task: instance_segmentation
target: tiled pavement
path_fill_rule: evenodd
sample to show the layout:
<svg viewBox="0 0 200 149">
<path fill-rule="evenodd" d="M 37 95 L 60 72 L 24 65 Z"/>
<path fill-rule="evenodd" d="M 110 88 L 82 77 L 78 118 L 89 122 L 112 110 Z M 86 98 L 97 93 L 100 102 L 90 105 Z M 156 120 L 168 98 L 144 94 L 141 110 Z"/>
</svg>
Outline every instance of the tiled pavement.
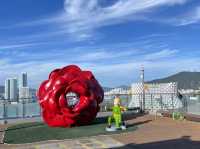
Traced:
<svg viewBox="0 0 200 149">
<path fill-rule="evenodd" d="M 79 139 L 69 140 L 53 142 L 46 143 L 48 142 L 36 144 L 17 145 L 13 145 L 5 146 L 7 147 L 2 146 L 2 149 L 39 149 L 108 149 L 118 147 L 122 147 L 123 145 L 123 144 L 115 140 L 108 136 L 97 136 L 95 137 L 85 138 Z M 1 145 L 0 148 L 1 149 Z"/>
<path fill-rule="evenodd" d="M 71 140 L 61 141 L 57 141 L 53 143 L 51 142 L 53 141 L 47 142 L 35 143 L 27 145 L 12 145 L 2 144 L 4 134 L 4 130 L 9 126 L 1 124 L 3 121 L 0 123 L 0 149 L 94 149 L 113 148 L 123 146 L 123 144 L 117 141 L 116 141 L 110 137 L 106 136 L 90 137 L 90 138 Z M 11 125 L 14 123 L 30 122 L 41 121 L 41 119 L 39 118 L 31 118 L 33 119 L 14 120 L 10 120 L 9 123 Z M 102 112 L 98 114 L 98 117 L 110 115 L 110 113 L 106 112 Z"/>
<path fill-rule="evenodd" d="M 0 125 L 0 144 L 3 143 L 4 131 L 7 127 L 7 125 Z M 1 146 L 0 148 L 1 149 Z"/>
<path fill-rule="evenodd" d="M 100 136 L 85 138 L 71 140 L 53 141 L 49 141 L 30 144 L 22 145 L 0 145 L 0 149 L 94 149 L 101 148 L 99 149 L 107 148 L 111 149 L 115 148 L 124 149 L 131 149 L 136 148 L 147 149 L 145 148 L 152 149 L 158 148 L 167 149 L 200 149 L 200 127 L 199 123 L 188 121 L 175 121 L 170 118 L 161 117 L 155 118 L 155 116 L 147 115 L 128 120 L 126 123 L 138 126 L 138 130 L 131 132 L 117 135 L 105 136 Z"/>
</svg>

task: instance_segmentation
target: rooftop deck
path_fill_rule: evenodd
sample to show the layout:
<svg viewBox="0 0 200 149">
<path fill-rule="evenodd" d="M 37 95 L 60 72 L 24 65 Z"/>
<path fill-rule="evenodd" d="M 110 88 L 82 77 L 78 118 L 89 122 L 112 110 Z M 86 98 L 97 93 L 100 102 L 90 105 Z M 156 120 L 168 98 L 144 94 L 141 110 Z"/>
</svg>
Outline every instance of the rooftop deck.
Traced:
<svg viewBox="0 0 200 149">
<path fill-rule="evenodd" d="M 136 125 L 138 130 L 131 132 L 120 134 L 101 136 L 89 137 L 70 140 L 56 141 L 48 141 L 37 143 L 30 144 L 26 145 L 0 145 L 0 148 L 5 149 L 16 149 L 43 148 L 43 149 L 48 148 L 54 147 L 54 149 L 68 148 L 71 149 L 69 144 L 79 144 L 81 148 L 93 149 L 91 148 L 109 148 L 132 149 L 158 149 L 156 148 L 163 149 L 200 149 L 200 123 L 198 122 L 187 121 L 187 120 L 182 121 L 172 120 L 172 118 L 164 117 L 157 117 L 150 115 L 140 115 L 137 117 L 130 118 L 127 121 L 127 125 Z M 72 145 L 72 148 L 79 146 Z M 108 141 L 105 140 L 110 140 L 110 144 Z"/>
</svg>

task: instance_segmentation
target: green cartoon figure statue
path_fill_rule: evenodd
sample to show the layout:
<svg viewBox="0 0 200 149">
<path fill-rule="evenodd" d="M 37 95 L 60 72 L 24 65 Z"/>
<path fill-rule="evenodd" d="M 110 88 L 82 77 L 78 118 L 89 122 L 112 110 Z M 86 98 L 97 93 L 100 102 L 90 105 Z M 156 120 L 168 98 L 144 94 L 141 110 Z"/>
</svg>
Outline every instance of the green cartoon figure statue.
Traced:
<svg viewBox="0 0 200 149">
<path fill-rule="evenodd" d="M 120 99 L 117 95 L 114 100 L 114 106 L 112 108 L 112 116 L 108 117 L 108 128 L 107 126 L 106 131 L 112 131 L 121 130 L 119 129 L 125 130 L 126 128 L 125 124 L 122 120 L 122 111 L 126 111 L 126 108 L 122 106 L 121 107 Z M 112 122 L 114 121 L 115 122 L 115 126 L 112 126 Z"/>
</svg>

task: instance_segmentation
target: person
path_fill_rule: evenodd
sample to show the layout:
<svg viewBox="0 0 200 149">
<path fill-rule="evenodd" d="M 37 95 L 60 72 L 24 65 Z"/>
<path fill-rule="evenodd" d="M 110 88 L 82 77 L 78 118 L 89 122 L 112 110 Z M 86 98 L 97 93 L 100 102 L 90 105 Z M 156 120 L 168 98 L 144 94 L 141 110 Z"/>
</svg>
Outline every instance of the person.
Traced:
<svg viewBox="0 0 200 149">
<path fill-rule="evenodd" d="M 111 125 L 114 120 L 115 124 L 115 128 L 118 129 L 126 129 L 125 123 L 122 121 L 122 111 L 126 111 L 126 108 L 122 106 L 121 105 L 121 101 L 118 95 L 117 95 L 114 100 L 114 106 L 112 108 L 112 115 L 108 117 L 108 129 L 110 128 L 111 130 Z"/>
</svg>

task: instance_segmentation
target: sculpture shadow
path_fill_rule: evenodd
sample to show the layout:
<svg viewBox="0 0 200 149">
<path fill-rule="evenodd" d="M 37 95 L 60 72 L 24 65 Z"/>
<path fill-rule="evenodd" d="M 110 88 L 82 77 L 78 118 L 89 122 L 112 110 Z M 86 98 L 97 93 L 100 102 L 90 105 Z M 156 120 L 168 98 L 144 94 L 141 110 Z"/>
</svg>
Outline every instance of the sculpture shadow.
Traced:
<svg viewBox="0 0 200 149">
<path fill-rule="evenodd" d="M 41 126 L 46 125 L 45 123 L 41 122 L 35 122 L 27 124 L 25 123 L 26 124 L 17 125 L 17 127 L 7 128 L 9 129 L 4 130 L 0 130 L 0 132 L 7 131 L 11 131 L 19 129 L 23 129 L 28 128 Z M 129 120 L 139 117 L 146 115 L 145 113 L 124 113 L 122 117 L 123 117 L 123 120 Z M 107 123 L 108 116 L 104 116 L 102 117 L 98 117 L 90 124 L 89 125 L 105 124 Z M 127 127 L 131 127 L 143 124 L 152 121 L 150 120 L 146 120 L 148 121 L 139 122 L 132 124 L 127 124 Z M 81 126 L 85 126 L 87 125 L 83 125 Z"/>
<path fill-rule="evenodd" d="M 124 113 L 122 116 L 123 120 L 126 120 L 124 121 L 129 120 L 130 120 L 140 117 L 147 115 L 149 114 L 147 113 L 135 113 L 131 112 L 129 113 Z"/>
<path fill-rule="evenodd" d="M 190 136 L 184 136 L 182 137 L 177 139 L 167 140 L 156 142 L 147 143 L 141 144 L 128 144 L 120 147 L 112 148 L 113 149 L 199 149 L 200 147 L 200 141 L 192 141 L 190 138 Z"/>
<path fill-rule="evenodd" d="M 151 122 L 153 120 L 144 120 L 146 121 L 142 121 L 134 123 L 129 123 L 125 126 L 127 126 L 127 128 L 141 125 L 147 123 Z"/>
<path fill-rule="evenodd" d="M 106 124 L 107 124 L 108 120 L 108 116 L 103 116 L 105 117 L 99 117 L 94 120 L 90 125 Z M 124 122 L 126 123 L 126 127 L 129 128 L 135 127 L 140 125 L 144 125 L 143 124 L 151 122 L 153 120 L 144 120 L 146 121 L 141 121 L 132 123 L 128 123 Z M 130 115 L 132 114 L 123 115 L 123 120 L 125 121 L 134 119 L 138 117 L 146 115 L 143 113 L 144 114 L 140 113 L 136 113 L 138 114 L 134 114 Z"/>
<path fill-rule="evenodd" d="M 41 126 L 45 125 L 45 124 L 41 122 L 37 122 L 35 123 L 31 123 L 27 125 L 26 123 L 26 125 L 22 124 L 13 128 L 12 127 L 5 130 L 6 131 L 11 131 L 20 129 L 24 129 L 28 128 Z"/>
</svg>

